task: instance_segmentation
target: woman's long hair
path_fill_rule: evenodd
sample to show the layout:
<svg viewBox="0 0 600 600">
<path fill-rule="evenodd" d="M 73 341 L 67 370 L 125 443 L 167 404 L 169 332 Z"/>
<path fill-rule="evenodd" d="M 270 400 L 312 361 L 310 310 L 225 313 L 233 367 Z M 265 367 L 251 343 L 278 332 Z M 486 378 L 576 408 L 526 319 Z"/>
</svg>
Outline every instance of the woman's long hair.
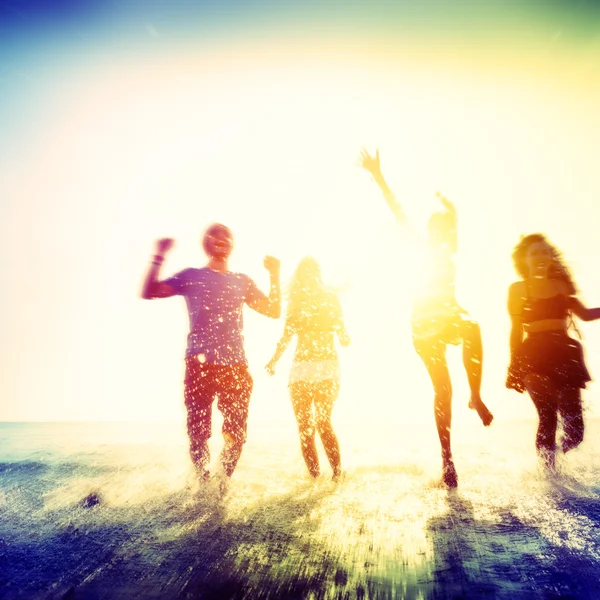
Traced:
<svg viewBox="0 0 600 600">
<path fill-rule="evenodd" d="M 562 256 L 562 254 L 556 247 L 552 245 L 544 235 L 540 233 L 535 233 L 523 236 L 513 250 L 512 257 L 515 268 L 520 277 L 524 280 L 528 279 L 530 275 L 527 263 L 527 253 L 530 246 L 536 243 L 545 243 L 550 249 L 552 258 L 552 262 L 549 268 L 548 275 L 549 279 L 557 279 L 563 281 L 567 284 L 570 295 L 578 292 L 573 277 Z"/>
<path fill-rule="evenodd" d="M 569 294 L 573 295 L 577 293 L 577 288 L 570 270 L 564 261 L 562 254 L 556 247 L 549 242 L 545 235 L 538 233 L 533 233 L 522 237 L 513 250 L 512 257 L 515 269 L 519 275 L 523 280 L 527 280 L 530 275 L 527 263 L 527 253 L 530 246 L 536 243 L 543 243 L 547 244 L 551 252 L 552 262 L 548 271 L 548 278 L 564 281 L 567 285 Z M 569 311 L 568 316 L 567 328 L 573 328 L 579 337 L 583 337 L 574 322 L 571 311 Z"/>
<path fill-rule="evenodd" d="M 288 299 L 288 316 L 301 317 L 312 313 L 331 295 L 323 281 L 320 267 L 315 258 L 308 256 L 300 261 L 289 283 L 287 291 Z"/>
</svg>

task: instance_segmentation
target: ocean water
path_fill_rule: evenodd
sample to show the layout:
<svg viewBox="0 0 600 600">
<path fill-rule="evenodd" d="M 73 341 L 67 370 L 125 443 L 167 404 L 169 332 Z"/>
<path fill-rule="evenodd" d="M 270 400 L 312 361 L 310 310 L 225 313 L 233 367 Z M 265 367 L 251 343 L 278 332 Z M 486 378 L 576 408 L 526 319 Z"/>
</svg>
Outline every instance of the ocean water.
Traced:
<svg viewBox="0 0 600 600">
<path fill-rule="evenodd" d="M 583 446 L 559 460 L 558 472 L 550 477 L 538 467 L 534 451 L 535 421 L 498 421 L 484 429 L 475 417 L 453 428 L 453 446 L 460 484 L 456 491 L 439 486 L 440 459 L 433 423 L 354 423 L 338 426 L 345 473 L 343 480 L 333 483 L 321 447 L 322 475 L 316 482 L 307 477 L 293 420 L 250 421 L 248 443 L 228 488 L 223 494 L 214 481 L 198 487 L 191 476 L 184 423 L 0 423 L 0 598 L 88 599 L 153 598 L 251 599 L 486 598 L 600 598 L 600 419 L 588 420 Z M 211 447 L 216 459 L 221 443 L 217 417 Z"/>
</svg>

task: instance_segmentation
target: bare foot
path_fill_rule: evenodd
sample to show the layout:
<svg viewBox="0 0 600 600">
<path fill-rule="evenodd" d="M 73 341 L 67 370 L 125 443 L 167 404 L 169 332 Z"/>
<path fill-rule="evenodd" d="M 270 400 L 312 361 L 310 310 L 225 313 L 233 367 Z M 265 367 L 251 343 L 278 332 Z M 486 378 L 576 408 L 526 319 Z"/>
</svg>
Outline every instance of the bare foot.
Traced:
<svg viewBox="0 0 600 600">
<path fill-rule="evenodd" d="M 336 482 L 336 483 L 341 481 L 345 476 L 345 472 L 343 472 L 340 467 L 339 469 L 334 470 L 332 478 L 332 481 Z"/>
<path fill-rule="evenodd" d="M 468 404 L 468 407 L 471 409 L 476 410 L 484 426 L 488 426 L 492 423 L 493 419 L 493 415 L 486 406 L 483 402 L 479 396 L 472 395 Z"/>
<path fill-rule="evenodd" d="M 556 466 L 555 453 L 553 450 L 543 449 L 539 449 L 538 454 L 542 468 L 546 474 L 553 474 L 556 470 Z"/>
<path fill-rule="evenodd" d="M 571 440 L 565 438 L 565 439 L 562 440 L 561 445 L 563 453 L 566 453 L 573 449 L 577 448 L 580 444 L 581 440 L 577 441 Z"/>
<path fill-rule="evenodd" d="M 455 465 L 451 459 L 446 461 L 443 467 L 442 478 L 443 482 L 447 487 L 452 488 L 456 488 L 458 485 L 458 477 L 456 472 Z"/>
</svg>

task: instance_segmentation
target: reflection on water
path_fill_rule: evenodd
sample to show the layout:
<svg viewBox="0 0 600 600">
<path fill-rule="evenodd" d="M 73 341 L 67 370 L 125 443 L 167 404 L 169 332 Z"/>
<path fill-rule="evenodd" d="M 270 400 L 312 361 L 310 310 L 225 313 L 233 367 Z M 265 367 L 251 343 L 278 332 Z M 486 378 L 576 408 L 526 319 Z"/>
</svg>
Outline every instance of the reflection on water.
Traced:
<svg viewBox="0 0 600 600">
<path fill-rule="evenodd" d="M 600 561 L 600 466 L 599 421 L 590 421 L 586 442 L 563 463 L 561 473 L 551 480 L 538 472 L 533 445 L 535 422 L 497 423 L 489 429 L 473 425 L 456 426 L 453 436 L 460 487 L 451 493 L 438 485 L 440 464 L 433 426 L 387 424 L 376 428 L 352 426 L 339 429 L 346 477 L 337 485 L 324 476 L 316 482 L 308 480 L 293 423 L 251 423 L 247 445 L 225 498 L 212 483 L 199 490 L 190 478 L 184 424 L 1 424 L 0 467 L 0 557 L 8 568 L 0 580 L 0 595 L 7 598 L 40 597 L 101 598 L 111 589 L 114 597 L 157 597 L 271 598 L 534 597 L 597 598 Z M 221 441 L 217 435 L 211 442 L 216 455 Z"/>
</svg>

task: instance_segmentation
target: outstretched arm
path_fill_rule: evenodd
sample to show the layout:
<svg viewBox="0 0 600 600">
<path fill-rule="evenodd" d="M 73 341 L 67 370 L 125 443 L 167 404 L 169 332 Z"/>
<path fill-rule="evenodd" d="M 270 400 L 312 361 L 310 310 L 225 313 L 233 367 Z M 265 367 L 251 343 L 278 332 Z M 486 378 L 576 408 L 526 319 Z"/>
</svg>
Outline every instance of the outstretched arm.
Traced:
<svg viewBox="0 0 600 600">
<path fill-rule="evenodd" d="M 340 344 L 345 347 L 349 345 L 351 340 L 349 335 L 346 329 L 343 316 L 341 304 L 339 298 L 335 297 L 334 304 L 334 313 L 336 316 L 335 330 L 337 334 Z"/>
<path fill-rule="evenodd" d="M 523 300 L 520 282 L 511 285 L 509 289 L 508 305 L 508 309 L 511 319 L 510 346 L 510 363 L 506 383 L 506 387 L 522 392 L 526 389 L 523 381 L 518 358 L 523 341 L 524 334 L 523 329 L 522 314 Z"/>
<path fill-rule="evenodd" d="M 523 331 L 522 320 L 520 315 L 511 315 L 510 349 L 511 363 L 517 357 L 521 348 L 523 341 Z"/>
<path fill-rule="evenodd" d="M 145 277 L 142 288 L 141 295 L 142 299 L 147 299 L 164 298 L 174 296 L 175 292 L 171 286 L 159 281 L 159 273 L 166 254 L 170 251 L 174 244 L 174 240 L 169 238 L 164 238 L 156 241 L 156 253 Z"/>
<path fill-rule="evenodd" d="M 392 211 L 398 223 L 403 226 L 407 226 L 408 222 L 405 214 L 401 206 L 385 180 L 381 171 L 379 153 L 377 148 L 375 156 L 371 156 L 364 147 L 361 151 L 359 159 L 359 165 L 370 173 L 381 190 L 388 205 Z"/>
<path fill-rule="evenodd" d="M 519 353 L 523 340 L 523 329 L 522 316 L 523 306 L 525 298 L 523 296 L 522 282 L 515 282 L 509 288 L 509 290 L 507 306 L 511 321 L 510 347 L 511 359 Z"/>
<path fill-rule="evenodd" d="M 592 321 L 600 319 L 600 308 L 589 308 L 585 307 L 581 301 L 575 297 L 571 297 L 570 301 L 571 305 L 570 307 L 573 313 L 579 318 L 584 321 Z"/>
<path fill-rule="evenodd" d="M 270 291 L 268 297 L 257 289 L 254 289 L 248 303 L 251 308 L 259 313 L 272 318 L 279 318 L 281 313 L 280 275 L 280 260 L 271 256 L 267 256 L 264 260 L 264 266 L 269 271 L 270 277 Z"/>
<path fill-rule="evenodd" d="M 274 375 L 275 370 L 275 366 L 278 361 L 281 357 L 287 348 L 293 336 L 293 332 L 291 328 L 286 324 L 284 331 L 280 339 L 277 344 L 275 351 L 272 357 L 265 367 L 266 370 L 269 375 Z"/>
</svg>

